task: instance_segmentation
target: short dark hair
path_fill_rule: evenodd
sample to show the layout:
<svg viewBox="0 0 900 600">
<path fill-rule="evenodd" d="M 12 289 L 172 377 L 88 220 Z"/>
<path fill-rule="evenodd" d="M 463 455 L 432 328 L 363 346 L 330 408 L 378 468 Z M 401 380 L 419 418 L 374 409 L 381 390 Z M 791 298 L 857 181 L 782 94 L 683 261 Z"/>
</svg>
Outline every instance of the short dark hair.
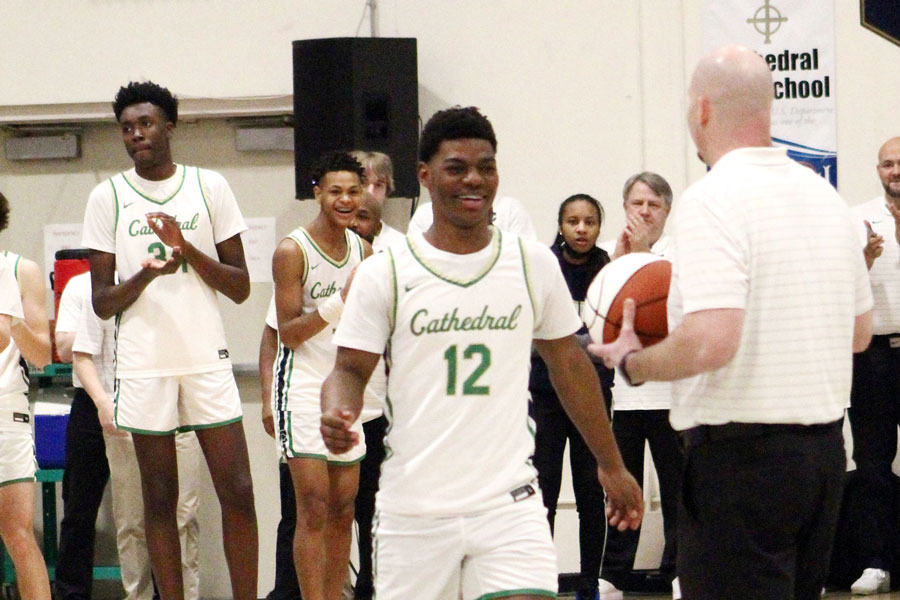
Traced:
<svg viewBox="0 0 900 600">
<path fill-rule="evenodd" d="M 4 230 L 8 227 L 9 223 L 10 206 L 9 202 L 5 196 L 0 191 L 0 231 Z"/>
<path fill-rule="evenodd" d="M 178 111 L 178 100 L 168 89 L 150 81 L 144 82 L 132 82 L 120 88 L 112 105 L 116 119 L 120 120 L 122 112 L 130 106 L 146 102 L 150 103 L 158 107 L 173 125 L 177 123 Z"/>
<path fill-rule="evenodd" d="M 313 186 L 317 186 L 322 179 L 327 173 L 343 171 L 355 173 L 359 176 L 360 182 L 364 182 L 364 169 L 360 162 L 348 153 L 343 151 L 333 151 L 322 154 L 311 167 L 309 173 L 310 179 Z"/>
<path fill-rule="evenodd" d="M 488 141 L 496 153 L 497 147 L 497 141 L 491 122 L 474 107 L 463 107 L 456 106 L 436 113 L 428 120 L 423 129 L 419 145 L 419 160 L 426 163 L 436 154 L 441 142 L 445 140 L 470 139 L 482 139 Z"/>
<path fill-rule="evenodd" d="M 570 204 L 577 201 L 585 201 L 593 205 L 597 211 L 598 225 L 602 226 L 603 220 L 605 215 L 603 207 L 597 199 L 585 193 L 578 193 L 568 197 L 560 204 L 558 212 L 558 226 L 562 226 L 565 208 Z M 554 239 L 553 246 L 563 247 L 564 242 L 564 238 L 560 230 Z"/>
</svg>

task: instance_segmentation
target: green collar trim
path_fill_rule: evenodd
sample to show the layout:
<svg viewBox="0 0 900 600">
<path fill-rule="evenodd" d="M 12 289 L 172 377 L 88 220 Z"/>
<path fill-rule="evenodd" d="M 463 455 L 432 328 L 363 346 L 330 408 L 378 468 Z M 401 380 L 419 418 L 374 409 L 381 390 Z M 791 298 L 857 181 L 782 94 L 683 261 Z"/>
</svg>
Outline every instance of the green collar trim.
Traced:
<svg viewBox="0 0 900 600">
<path fill-rule="evenodd" d="M 321 257 L 334 266 L 338 268 L 342 267 L 346 265 L 352 253 L 351 238 L 347 230 L 344 231 L 346 244 L 347 248 L 345 256 L 339 261 L 336 261 L 321 249 L 309 233 L 302 226 L 299 230 Z"/>
<path fill-rule="evenodd" d="M 493 232 L 491 243 L 491 254 L 484 267 L 471 278 L 466 280 L 455 278 L 442 272 L 435 266 L 429 263 L 414 242 L 412 236 L 407 236 L 406 241 L 411 252 L 416 261 L 429 272 L 443 281 L 462 287 L 469 287 L 479 281 L 489 273 L 499 259 L 502 242 L 502 232 L 494 226 L 490 226 Z"/>
<path fill-rule="evenodd" d="M 125 172 L 122 173 L 122 177 L 130 188 L 131 187 L 134 192 L 149 201 L 159 205 L 164 205 L 178 194 L 182 188 L 184 184 L 186 176 L 186 168 L 181 165 L 176 165 L 176 174 L 173 176 L 177 177 L 180 170 L 180 180 L 178 186 L 171 195 L 164 199 L 157 199 L 149 196 L 144 193 L 127 177 Z"/>
</svg>

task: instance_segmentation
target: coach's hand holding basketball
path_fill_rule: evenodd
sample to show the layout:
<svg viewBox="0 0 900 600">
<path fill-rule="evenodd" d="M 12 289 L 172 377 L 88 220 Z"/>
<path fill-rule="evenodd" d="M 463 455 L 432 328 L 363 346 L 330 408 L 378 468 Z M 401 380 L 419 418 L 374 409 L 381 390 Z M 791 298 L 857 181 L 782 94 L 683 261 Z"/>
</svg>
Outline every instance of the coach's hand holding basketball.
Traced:
<svg viewBox="0 0 900 600">
<path fill-rule="evenodd" d="M 618 337 L 612 342 L 605 344 L 592 343 L 588 345 L 587 349 L 589 353 L 602 359 L 607 367 L 613 369 L 617 368 L 628 354 L 644 348 L 634 328 L 635 311 L 635 302 L 631 297 L 624 300 L 622 316 L 622 325 Z"/>
</svg>

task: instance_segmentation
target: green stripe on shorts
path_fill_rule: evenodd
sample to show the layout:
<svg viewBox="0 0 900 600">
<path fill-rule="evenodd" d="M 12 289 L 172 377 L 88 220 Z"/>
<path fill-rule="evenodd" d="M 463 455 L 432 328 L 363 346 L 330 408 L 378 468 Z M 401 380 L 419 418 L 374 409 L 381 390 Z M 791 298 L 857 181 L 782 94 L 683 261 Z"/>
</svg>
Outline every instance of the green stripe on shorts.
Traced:
<svg viewBox="0 0 900 600">
<path fill-rule="evenodd" d="M 522 595 L 533 596 L 542 596 L 554 598 L 557 598 L 557 593 L 549 590 L 535 589 L 527 589 L 510 590 L 495 592 L 483 595 L 477 598 L 477 600 L 489 600 L 499 598 L 503 598 Z"/>
<path fill-rule="evenodd" d="M 162 436 L 173 435 L 178 432 L 178 428 L 172 429 L 173 430 L 161 431 L 147 430 L 125 426 L 119 425 L 117 423 L 117 429 L 143 435 Z"/>
<path fill-rule="evenodd" d="M 225 426 L 242 421 L 242 415 L 232 419 L 220 422 L 208 424 L 190 425 L 178 427 L 176 431 L 180 433 L 215 428 Z"/>
<path fill-rule="evenodd" d="M 18 483 L 32 483 L 36 481 L 36 478 L 33 476 L 29 477 L 0 482 L 0 487 L 2 487 Z"/>
</svg>

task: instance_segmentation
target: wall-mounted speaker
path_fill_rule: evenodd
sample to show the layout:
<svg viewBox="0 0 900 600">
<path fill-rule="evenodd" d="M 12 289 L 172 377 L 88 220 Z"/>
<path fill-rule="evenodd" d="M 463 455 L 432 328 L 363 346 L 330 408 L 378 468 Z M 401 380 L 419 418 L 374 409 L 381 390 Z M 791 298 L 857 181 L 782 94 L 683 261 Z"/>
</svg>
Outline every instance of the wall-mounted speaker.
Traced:
<svg viewBox="0 0 900 600">
<path fill-rule="evenodd" d="M 7 138 L 5 142 L 5 151 L 7 159 L 12 161 L 23 160 L 68 159 L 79 158 L 81 154 L 80 134 L 73 132 L 64 133 L 14 136 Z"/>
<path fill-rule="evenodd" d="M 412 38 L 329 38 L 293 41 L 295 186 L 297 199 L 313 198 L 309 169 L 318 157 L 327 151 L 356 149 L 383 152 L 391 156 L 394 166 L 395 196 L 413 198 L 419 195 L 416 167 L 418 136 L 418 97 L 416 40 Z"/>
</svg>

